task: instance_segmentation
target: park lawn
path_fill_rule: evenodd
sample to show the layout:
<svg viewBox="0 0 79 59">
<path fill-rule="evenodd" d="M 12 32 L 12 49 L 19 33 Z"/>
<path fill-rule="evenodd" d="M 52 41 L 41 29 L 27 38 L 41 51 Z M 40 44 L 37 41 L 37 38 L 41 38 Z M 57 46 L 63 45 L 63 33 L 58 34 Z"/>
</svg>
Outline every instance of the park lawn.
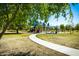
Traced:
<svg viewBox="0 0 79 59">
<path fill-rule="evenodd" d="M 62 45 L 69 47 L 70 47 L 74 48 L 79 49 L 79 32 L 73 32 L 72 34 L 68 33 L 56 34 L 38 34 L 37 37 L 50 42 Z"/>
<path fill-rule="evenodd" d="M 22 33 L 18 34 L 4 34 L 2 38 L 17 38 L 26 37 L 30 35 L 30 33 L 24 34 L 20 34 Z"/>
<path fill-rule="evenodd" d="M 38 44 L 32 41 L 27 37 L 30 35 L 32 35 L 28 33 L 26 34 L 5 34 L 0 41 L 0 56 L 3 55 L 4 57 L 4 55 L 8 56 L 6 55 L 13 56 L 35 56 L 33 55 L 38 56 L 64 56 L 65 54 L 52 50 Z"/>
</svg>

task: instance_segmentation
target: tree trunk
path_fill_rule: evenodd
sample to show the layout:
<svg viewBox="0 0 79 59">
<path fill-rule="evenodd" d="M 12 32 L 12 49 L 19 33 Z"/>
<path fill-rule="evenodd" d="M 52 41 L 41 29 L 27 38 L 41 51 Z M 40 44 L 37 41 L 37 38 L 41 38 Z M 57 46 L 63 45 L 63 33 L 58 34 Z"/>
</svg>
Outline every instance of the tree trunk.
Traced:
<svg viewBox="0 0 79 59">
<path fill-rule="evenodd" d="M 58 33 L 58 17 L 57 19 L 57 23 L 55 35 L 56 34 Z"/>
<path fill-rule="evenodd" d="M 58 33 L 58 17 L 57 18 L 57 23 L 55 35 L 56 34 Z M 58 14 L 57 12 L 57 17 L 58 15 Z"/>
<path fill-rule="evenodd" d="M 7 28 L 8 27 L 4 27 L 4 28 L 0 34 L 0 39 L 1 39 Z"/>
<path fill-rule="evenodd" d="M 55 35 L 56 33 L 57 35 L 58 30 L 56 27 Z"/>
<path fill-rule="evenodd" d="M 19 34 L 18 28 L 17 30 L 16 28 L 16 33 Z"/>
<path fill-rule="evenodd" d="M 1 33 L 0 34 L 0 39 L 1 39 L 7 28 L 8 28 L 10 24 L 11 23 L 7 22 L 6 23 L 3 27 L 3 29 Z"/>
</svg>

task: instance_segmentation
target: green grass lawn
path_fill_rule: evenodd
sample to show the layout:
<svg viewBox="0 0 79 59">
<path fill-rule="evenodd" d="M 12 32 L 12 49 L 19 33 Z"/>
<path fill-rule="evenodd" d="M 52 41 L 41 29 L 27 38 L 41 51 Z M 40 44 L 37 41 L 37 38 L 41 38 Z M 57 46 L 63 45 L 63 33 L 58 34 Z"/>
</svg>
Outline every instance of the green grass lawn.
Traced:
<svg viewBox="0 0 79 59">
<path fill-rule="evenodd" d="M 35 43 L 28 38 L 28 36 L 31 34 L 27 33 L 25 34 L 5 34 L 0 41 L 0 55 L 4 55 L 2 56 L 7 55 L 11 55 L 9 56 L 15 55 L 13 56 L 21 55 L 22 56 L 29 55 L 34 56 L 32 55 L 39 56 L 47 56 L 45 55 L 50 56 L 48 55 L 53 56 L 60 56 L 61 54 L 61 56 L 65 55 L 65 54 L 52 50 L 40 45 L 36 43 Z"/>
<path fill-rule="evenodd" d="M 72 34 L 68 33 L 56 34 L 38 34 L 37 37 L 50 42 L 63 45 L 66 46 L 74 48 L 79 49 L 79 32 L 73 32 Z"/>
</svg>

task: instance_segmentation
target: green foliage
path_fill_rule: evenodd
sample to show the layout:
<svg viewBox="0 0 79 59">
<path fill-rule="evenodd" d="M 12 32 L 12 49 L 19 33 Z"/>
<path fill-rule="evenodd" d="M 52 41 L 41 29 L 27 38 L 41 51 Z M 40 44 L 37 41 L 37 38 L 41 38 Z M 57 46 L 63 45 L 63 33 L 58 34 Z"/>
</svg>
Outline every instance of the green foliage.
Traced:
<svg viewBox="0 0 79 59">
<path fill-rule="evenodd" d="M 61 24 L 60 27 L 61 31 L 64 31 L 65 29 L 65 28 L 64 24 Z"/>
<path fill-rule="evenodd" d="M 70 25 L 66 25 L 65 29 L 66 27 L 66 31 L 67 29 L 68 31 L 72 29 L 72 26 Z"/>
<path fill-rule="evenodd" d="M 13 17 L 13 14 L 16 11 L 17 5 L 19 5 L 19 8 L 17 12 L 14 22 L 12 21 L 13 22 L 13 25 L 14 23 L 17 24 L 17 23 L 20 23 L 23 22 L 23 24 L 25 24 L 26 20 L 37 20 L 37 19 L 45 20 L 46 24 L 50 15 L 55 15 L 56 18 L 58 18 L 60 16 L 61 13 L 65 18 L 66 14 L 65 13 L 66 13 L 66 10 L 70 9 L 68 7 L 69 7 L 69 4 L 66 4 L 67 3 L 59 4 L 59 3 L 56 4 L 55 2 L 54 4 L 46 4 L 46 3 L 43 3 L 43 4 L 0 4 L 0 14 L 1 16 L 0 16 L 1 21 L 4 21 L 2 23 L 6 23 L 6 21 L 8 22 L 9 20 L 11 20 L 12 17 Z M 7 7 L 5 8 L 5 7 Z M 7 20 L 5 21 L 5 20 Z M 7 19 L 8 18 L 8 19 Z"/>
<path fill-rule="evenodd" d="M 76 24 L 75 29 L 75 30 L 79 30 L 79 24 Z"/>
<path fill-rule="evenodd" d="M 66 18 L 66 11 L 69 10 L 70 10 L 70 18 L 72 17 L 72 13 L 71 12 L 72 12 L 69 4 L 65 3 L 59 4 L 61 3 L 51 3 L 47 4 L 47 3 L 38 4 L 34 3 L 36 4 L 29 3 L 25 4 L 20 3 L 16 4 L 17 3 L 13 4 L 9 4 L 8 3 L 4 4 L 0 4 L 0 25 L 1 23 L 0 27 L 2 28 L 3 32 L 4 33 L 8 27 L 10 28 L 14 28 L 14 29 L 19 26 L 17 25 L 20 24 L 22 28 L 25 28 L 27 24 L 28 27 L 28 24 L 31 28 L 31 26 L 34 22 L 35 21 L 39 19 L 44 20 L 45 24 L 46 24 L 48 20 L 51 15 L 55 15 L 55 19 L 56 17 L 58 21 L 58 17 L 60 17 L 60 15 Z M 30 24 L 27 23 L 30 22 Z"/>
</svg>

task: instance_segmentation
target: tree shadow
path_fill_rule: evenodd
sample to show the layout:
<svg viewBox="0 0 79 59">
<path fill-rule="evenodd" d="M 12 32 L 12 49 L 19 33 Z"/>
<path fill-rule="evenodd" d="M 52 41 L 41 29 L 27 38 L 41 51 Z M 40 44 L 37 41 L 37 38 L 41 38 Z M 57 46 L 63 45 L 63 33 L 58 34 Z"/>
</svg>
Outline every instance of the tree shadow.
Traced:
<svg viewBox="0 0 79 59">
<path fill-rule="evenodd" d="M 35 52 L 34 54 L 31 54 L 31 51 L 27 51 L 29 52 L 21 52 L 15 53 L 5 54 L 1 55 L 0 53 L 0 56 L 36 56 Z"/>
<path fill-rule="evenodd" d="M 5 35 L 9 34 L 7 35 L 16 34 L 17 34 L 17 33 L 4 33 Z M 22 34 L 23 33 L 19 33 L 18 34 Z M 0 32 L 0 34 L 1 34 L 1 33 Z"/>
</svg>

